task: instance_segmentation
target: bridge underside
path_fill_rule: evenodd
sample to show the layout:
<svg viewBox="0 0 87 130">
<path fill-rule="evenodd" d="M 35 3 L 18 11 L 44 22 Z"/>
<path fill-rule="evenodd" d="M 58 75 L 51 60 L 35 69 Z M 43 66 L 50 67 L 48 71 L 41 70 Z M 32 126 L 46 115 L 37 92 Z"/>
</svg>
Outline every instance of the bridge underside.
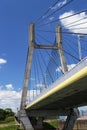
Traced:
<svg viewBox="0 0 87 130">
<path fill-rule="evenodd" d="M 29 111 L 29 112 L 31 116 L 35 114 L 35 112 L 37 116 L 39 111 L 43 116 L 43 112 L 45 114 L 51 113 L 51 115 L 53 111 L 54 115 L 66 115 L 67 113 L 70 109 L 71 108 L 79 107 L 80 106 L 87 105 L 87 61 L 86 59 L 86 64 L 83 63 L 83 65 L 80 69 L 79 66 L 76 67 L 71 71 L 65 74 L 62 78 L 62 81 L 61 78 L 50 88 L 47 89 L 49 90 L 44 90 L 43 94 L 42 94 L 38 97 L 26 107 L 27 111 Z M 77 69 L 76 70 L 76 71 L 73 70 Z"/>
</svg>

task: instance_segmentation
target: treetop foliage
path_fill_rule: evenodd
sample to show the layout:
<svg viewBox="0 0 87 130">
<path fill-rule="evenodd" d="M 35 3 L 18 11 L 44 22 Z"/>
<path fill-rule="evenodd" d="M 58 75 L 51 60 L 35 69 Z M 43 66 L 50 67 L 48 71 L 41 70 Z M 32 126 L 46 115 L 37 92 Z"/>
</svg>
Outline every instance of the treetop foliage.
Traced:
<svg viewBox="0 0 87 130">
<path fill-rule="evenodd" d="M 2 121 L 9 117 L 14 116 L 14 111 L 13 113 L 12 109 L 8 108 L 4 109 L 0 108 L 0 121 Z"/>
</svg>

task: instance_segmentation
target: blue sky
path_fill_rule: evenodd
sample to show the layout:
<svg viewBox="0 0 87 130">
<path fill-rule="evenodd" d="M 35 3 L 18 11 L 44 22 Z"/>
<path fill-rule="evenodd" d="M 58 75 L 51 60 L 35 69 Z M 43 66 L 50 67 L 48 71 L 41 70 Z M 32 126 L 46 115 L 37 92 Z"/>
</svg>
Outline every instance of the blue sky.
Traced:
<svg viewBox="0 0 87 130">
<path fill-rule="evenodd" d="M 12 82 L 13 85 L 17 87 L 21 87 L 21 86 L 23 82 L 24 69 L 25 69 L 26 56 L 28 44 L 28 25 L 31 21 L 35 21 L 35 20 L 37 17 L 37 15 L 40 15 L 39 9 L 36 7 L 40 7 L 41 2 L 38 0 L 38 2 L 33 1 L 35 0 L 30 1 L 28 0 L 24 1 L 18 0 L 19 1 L 9 0 L 1 0 L 0 9 L 0 46 L 1 44 L 0 51 L 0 57 L 6 60 L 7 62 L 8 63 L 2 66 L 1 64 L 2 69 L 0 69 L 0 79 L 1 83 L 0 84 L 6 84 Z M 16 76 L 16 80 L 15 78 Z"/>
<path fill-rule="evenodd" d="M 4 107 L 2 108 L 8 107 L 13 107 L 11 108 L 15 109 L 15 99 L 12 101 L 14 102 L 13 105 L 10 106 L 11 102 L 10 99 L 12 98 L 13 99 L 12 94 L 9 98 L 8 96 L 11 93 L 16 93 L 15 95 L 15 97 L 17 93 L 18 103 L 20 99 L 20 95 L 23 84 L 24 73 L 25 69 L 26 60 L 28 45 L 28 29 L 29 23 L 33 22 L 42 14 L 45 9 L 49 7 L 49 6 L 52 1 L 45 1 L 37 0 L 39 1 L 31 0 L 7 0 L 0 0 L 0 91 L 1 99 L 0 97 L 1 102 L 0 107 Z"/>
<path fill-rule="evenodd" d="M 7 108 L 5 107 L 10 107 L 14 110 L 16 110 L 16 108 L 19 104 L 21 91 L 22 88 L 24 75 L 26 60 L 28 45 L 29 34 L 28 33 L 28 27 L 31 22 L 35 22 L 56 0 L 0 0 L 0 91 L 1 95 L 0 97 L 1 105 L 0 107 Z M 63 10 L 46 20 L 45 22 L 47 22 L 50 20 L 54 19 L 54 17 L 58 18 L 65 14 L 63 13 L 68 12 L 73 14 L 75 12 L 80 11 L 87 8 L 86 0 L 74 0 L 74 2 L 68 6 L 63 9 Z M 59 22 L 64 26 L 64 22 L 62 21 Z M 56 10 L 54 9 L 57 8 L 57 6 L 55 6 L 55 8 L 50 11 Z M 59 0 L 62 2 L 67 1 L 65 0 Z M 56 26 L 54 25 L 51 27 L 53 28 Z M 16 101 L 18 100 L 18 102 L 16 105 Z M 47 27 L 46 28 L 42 28 L 42 29 L 46 29 Z M 16 98 L 14 98 L 15 96 L 16 94 Z M 86 31 L 85 34 L 87 31 L 87 29 Z"/>
</svg>

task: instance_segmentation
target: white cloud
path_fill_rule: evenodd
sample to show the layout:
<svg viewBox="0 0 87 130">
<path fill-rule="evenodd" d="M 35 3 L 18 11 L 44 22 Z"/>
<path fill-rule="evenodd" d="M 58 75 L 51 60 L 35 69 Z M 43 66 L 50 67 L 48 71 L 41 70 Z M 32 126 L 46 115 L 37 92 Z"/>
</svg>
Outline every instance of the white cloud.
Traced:
<svg viewBox="0 0 87 130">
<path fill-rule="evenodd" d="M 0 58 L 0 64 L 6 64 L 8 62 L 4 59 Z"/>
<path fill-rule="evenodd" d="M 70 70 L 76 66 L 76 64 L 72 64 L 67 66 L 68 68 L 68 70 Z"/>
<path fill-rule="evenodd" d="M 34 81 L 35 79 L 36 78 L 32 78 L 31 76 L 30 80 Z"/>
<path fill-rule="evenodd" d="M 13 85 L 12 84 L 8 84 L 5 86 L 7 89 L 8 90 L 13 90 Z"/>
<path fill-rule="evenodd" d="M 27 94 L 27 98 L 26 103 L 28 103 L 34 99 L 35 97 L 36 99 L 36 95 L 37 97 L 40 93 L 40 90 L 28 90 Z"/>
<path fill-rule="evenodd" d="M 51 8 L 51 10 L 56 10 L 58 8 L 63 6 L 63 5 L 67 3 L 67 0 L 63 0 L 65 1 L 59 2 L 54 6 L 49 8 Z"/>
<path fill-rule="evenodd" d="M 0 90 L 0 108 L 4 108 L 3 109 L 7 108 L 11 108 L 12 110 L 16 112 L 17 111 L 17 107 L 21 106 L 20 105 L 21 94 L 21 90 L 20 92 L 5 90 Z"/>
<path fill-rule="evenodd" d="M 61 66 L 60 66 L 56 68 L 56 72 L 61 72 L 62 68 Z"/>
<path fill-rule="evenodd" d="M 21 88 L 18 88 L 18 90 L 21 90 Z"/>
<path fill-rule="evenodd" d="M 87 16 L 85 12 L 75 15 L 72 14 L 76 14 L 75 13 L 74 11 L 69 11 L 71 12 L 66 12 L 63 14 L 59 16 L 60 21 L 65 28 L 74 33 L 86 33 L 87 35 L 87 28 L 86 30 L 87 26 L 87 17 L 86 19 Z M 72 15 L 74 16 L 69 17 L 66 16 L 69 16 Z M 65 18 L 63 17 L 67 17 L 68 18 Z M 62 18 L 64 18 L 64 19 L 60 19 Z M 83 28 L 85 29 L 80 29 Z M 79 22 L 76 22 L 77 21 Z"/>
<path fill-rule="evenodd" d="M 42 84 L 36 84 L 37 87 L 44 87 L 46 85 L 44 84 L 40 83 Z"/>
<path fill-rule="evenodd" d="M 9 84 L 4 86 L 7 88 L 7 90 L 3 90 L 3 86 L 1 84 L 0 87 L 0 108 L 6 109 L 4 108 L 10 108 L 15 112 L 17 112 L 17 108 L 20 109 L 21 97 L 22 93 L 21 89 L 20 91 L 17 91 L 13 90 L 13 88 L 12 84 Z M 27 93 L 27 97 L 25 105 L 26 104 L 30 102 L 28 101 L 32 101 L 33 99 L 34 98 L 38 95 L 40 94 L 40 90 L 31 90 L 29 91 L 28 89 Z"/>
<path fill-rule="evenodd" d="M 74 66 L 75 68 L 76 64 L 70 64 L 72 65 L 67 65 L 68 69 L 69 72 Z M 60 72 L 62 69 L 60 65 L 57 69 L 56 67 L 56 72 Z"/>
<path fill-rule="evenodd" d="M 0 84 L 0 91 L 3 87 L 2 84 L 1 86 Z"/>
<path fill-rule="evenodd" d="M 50 17 L 49 19 L 50 21 L 54 19 L 54 17 Z"/>
</svg>

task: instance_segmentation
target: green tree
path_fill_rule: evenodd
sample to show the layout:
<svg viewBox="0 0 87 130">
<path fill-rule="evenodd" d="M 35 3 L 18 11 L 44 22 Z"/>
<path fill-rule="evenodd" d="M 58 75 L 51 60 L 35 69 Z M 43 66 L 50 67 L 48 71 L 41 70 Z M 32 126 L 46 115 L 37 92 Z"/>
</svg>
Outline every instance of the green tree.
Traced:
<svg viewBox="0 0 87 130">
<path fill-rule="evenodd" d="M 7 108 L 5 110 L 0 108 L 0 121 L 2 121 L 9 117 L 14 116 L 14 112 L 11 110 L 13 109 Z"/>
<path fill-rule="evenodd" d="M 13 116 L 14 116 L 14 113 L 11 108 L 6 108 L 5 111 L 6 117 Z"/>
<path fill-rule="evenodd" d="M 5 120 L 6 116 L 5 114 L 5 110 L 1 109 L 0 110 L 0 121 L 1 121 Z"/>
</svg>

